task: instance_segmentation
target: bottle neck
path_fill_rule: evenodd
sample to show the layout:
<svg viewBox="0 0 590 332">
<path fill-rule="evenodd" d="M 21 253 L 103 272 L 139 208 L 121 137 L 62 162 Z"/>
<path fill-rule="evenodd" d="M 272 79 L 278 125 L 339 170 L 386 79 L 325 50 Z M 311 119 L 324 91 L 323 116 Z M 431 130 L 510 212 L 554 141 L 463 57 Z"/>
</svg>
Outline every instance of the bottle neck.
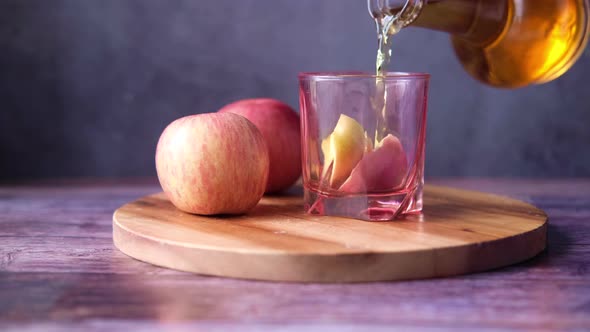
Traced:
<svg viewBox="0 0 590 332">
<path fill-rule="evenodd" d="M 376 18 L 391 15 L 401 17 L 405 26 L 412 26 L 445 32 L 464 39 L 480 44 L 490 42 L 501 33 L 508 16 L 510 0 L 368 0 L 370 14 Z"/>
<path fill-rule="evenodd" d="M 459 35 L 466 34 L 469 30 L 472 21 L 473 21 L 477 11 L 476 9 L 478 1 L 452 0 L 431 0 L 423 7 L 420 13 L 412 23 L 413 26 L 425 28 L 433 30 L 446 32 L 455 35 Z"/>
</svg>

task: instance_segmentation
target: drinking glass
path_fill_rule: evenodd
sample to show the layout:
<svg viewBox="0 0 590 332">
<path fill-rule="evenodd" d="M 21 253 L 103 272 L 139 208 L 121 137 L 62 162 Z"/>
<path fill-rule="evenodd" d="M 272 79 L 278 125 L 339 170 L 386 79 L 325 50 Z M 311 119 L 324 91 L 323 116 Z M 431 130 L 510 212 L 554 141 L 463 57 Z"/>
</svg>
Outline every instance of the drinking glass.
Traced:
<svg viewBox="0 0 590 332">
<path fill-rule="evenodd" d="M 323 73 L 300 73 L 299 84 L 301 115 L 304 200 L 305 211 L 310 214 L 340 216 L 372 221 L 393 220 L 403 214 L 421 212 L 423 203 L 425 134 L 429 75 L 421 73 L 403 73 L 391 72 L 384 76 L 358 72 L 327 72 Z"/>
</svg>

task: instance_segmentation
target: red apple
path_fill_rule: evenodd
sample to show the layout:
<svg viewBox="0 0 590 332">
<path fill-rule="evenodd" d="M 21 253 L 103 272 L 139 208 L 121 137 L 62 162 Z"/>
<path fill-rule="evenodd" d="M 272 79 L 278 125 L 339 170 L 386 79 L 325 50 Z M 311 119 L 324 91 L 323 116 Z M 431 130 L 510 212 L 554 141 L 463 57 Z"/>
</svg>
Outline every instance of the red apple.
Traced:
<svg viewBox="0 0 590 332">
<path fill-rule="evenodd" d="M 408 163 L 406 154 L 401 143 L 398 138 L 390 134 L 386 136 L 374 150 L 365 154 L 360 161 L 352 171 L 348 179 L 342 185 L 339 189 L 344 192 L 351 193 L 362 193 L 389 190 L 398 187 L 403 184 L 408 168 Z"/>
<path fill-rule="evenodd" d="M 291 186 L 298 179 L 301 174 L 301 149 L 300 126 L 299 117 L 297 113 L 287 105 L 277 100 L 271 99 L 246 99 L 229 104 L 223 107 L 219 112 L 229 112 L 241 115 L 245 117 L 253 123 L 261 132 L 267 144 L 269 150 L 270 166 L 268 182 L 266 188 L 266 193 L 272 193 L 281 191 Z"/>
<path fill-rule="evenodd" d="M 242 214 L 253 208 L 263 195 L 267 180 L 269 168 L 268 149 L 260 132 L 252 123 L 242 116 L 229 113 L 212 113 L 183 117 L 171 123 L 163 132 L 158 142 L 156 154 L 156 169 L 161 186 L 169 199 L 179 209 L 186 212 L 204 215 L 225 214 Z"/>
</svg>

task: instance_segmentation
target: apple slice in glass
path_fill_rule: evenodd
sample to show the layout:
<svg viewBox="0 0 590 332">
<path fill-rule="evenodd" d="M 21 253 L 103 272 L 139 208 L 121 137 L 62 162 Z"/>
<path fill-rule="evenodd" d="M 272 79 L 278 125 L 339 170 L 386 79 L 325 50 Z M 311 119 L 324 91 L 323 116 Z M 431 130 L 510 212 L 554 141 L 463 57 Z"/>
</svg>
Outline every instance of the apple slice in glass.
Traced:
<svg viewBox="0 0 590 332">
<path fill-rule="evenodd" d="M 324 166 L 322 178 L 327 180 L 331 188 L 339 188 L 350 175 L 352 171 L 362 158 L 365 151 L 371 149 L 370 143 L 363 128 L 357 121 L 350 117 L 345 115 L 341 115 L 332 133 L 322 141 L 321 147 L 324 157 Z"/>
<path fill-rule="evenodd" d="M 402 145 L 399 139 L 393 135 L 389 134 L 382 140 L 377 145 L 374 150 L 366 153 L 354 168 L 346 181 L 340 186 L 339 190 L 348 193 L 364 193 L 390 190 L 398 187 L 403 184 L 408 168 L 408 163 L 406 155 Z"/>
</svg>

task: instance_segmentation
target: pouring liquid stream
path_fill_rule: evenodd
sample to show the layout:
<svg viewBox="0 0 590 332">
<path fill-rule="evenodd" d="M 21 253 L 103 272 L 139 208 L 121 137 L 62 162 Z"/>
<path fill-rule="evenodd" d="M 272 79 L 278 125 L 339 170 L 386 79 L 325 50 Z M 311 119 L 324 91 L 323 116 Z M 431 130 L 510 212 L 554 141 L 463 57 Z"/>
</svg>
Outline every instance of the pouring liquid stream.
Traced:
<svg viewBox="0 0 590 332">
<path fill-rule="evenodd" d="M 376 62 L 376 95 L 372 102 L 372 106 L 376 113 L 376 127 L 374 137 L 374 146 L 377 147 L 380 141 L 388 134 L 387 129 L 388 128 L 386 111 L 387 101 L 387 92 L 385 78 L 387 75 L 391 59 L 394 36 L 403 28 L 413 21 L 423 6 L 423 0 L 407 1 L 405 6 L 387 13 L 383 12 L 378 16 L 373 13 L 376 25 L 378 37 L 378 46 Z"/>
<path fill-rule="evenodd" d="M 377 122 L 374 137 L 374 141 L 373 145 L 377 146 L 378 142 L 385 137 L 387 128 L 386 117 L 387 92 L 384 78 L 387 74 L 388 67 L 391 59 L 393 35 L 399 32 L 403 26 L 398 18 L 389 14 L 388 16 L 380 17 L 375 19 L 378 33 L 378 46 L 376 64 L 376 95 L 373 101 L 372 106 L 376 113 Z"/>
</svg>

